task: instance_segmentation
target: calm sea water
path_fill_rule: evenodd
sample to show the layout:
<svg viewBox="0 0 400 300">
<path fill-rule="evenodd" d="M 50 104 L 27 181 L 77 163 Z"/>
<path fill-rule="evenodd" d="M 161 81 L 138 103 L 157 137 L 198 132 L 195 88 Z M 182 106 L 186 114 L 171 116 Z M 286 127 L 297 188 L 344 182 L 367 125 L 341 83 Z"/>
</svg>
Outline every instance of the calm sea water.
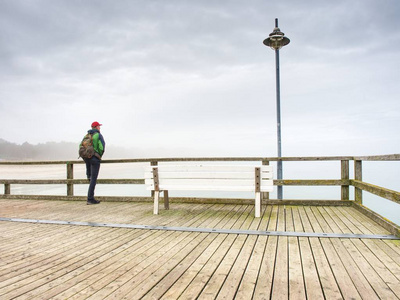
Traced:
<svg viewBox="0 0 400 300">
<path fill-rule="evenodd" d="M 323 162 L 284 162 L 283 168 L 284 178 L 291 179 L 340 179 L 340 162 L 330 161 Z M 66 179 L 66 165 L 42 165 L 12 166 L 0 165 L 0 179 Z M 398 179 L 400 175 L 400 162 L 363 162 L 363 181 L 394 190 L 400 191 L 400 184 Z M 288 186 L 283 189 L 285 199 L 339 200 L 341 193 L 340 187 L 325 186 L 321 187 L 299 186 Z M 143 178 L 143 167 L 149 164 L 144 163 L 110 164 L 101 164 L 99 178 L 109 179 L 128 178 Z M 363 204 L 393 222 L 400 225 L 400 205 L 363 191 Z M 150 192 L 142 185 L 98 185 L 96 187 L 96 195 L 101 196 L 149 196 Z M 66 195 L 66 185 L 11 185 L 11 194 L 54 195 Z M 170 191 L 170 196 L 218 198 L 253 198 L 253 193 L 241 192 L 178 192 Z M 74 168 L 74 179 L 80 179 L 86 178 L 84 164 L 76 164 Z M 74 194 L 80 196 L 86 196 L 88 185 L 74 185 Z M 354 188 L 350 188 L 350 199 L 354 199 Z M 270 194 L 270 199 L 276 199 L 276 190 Z M 353 178 L 352 169 L 349 177 Z M 277 165 L 272 164 L 275 170 Z M 0 185 L 3 192 L 4 187 Z"/>
</svg>

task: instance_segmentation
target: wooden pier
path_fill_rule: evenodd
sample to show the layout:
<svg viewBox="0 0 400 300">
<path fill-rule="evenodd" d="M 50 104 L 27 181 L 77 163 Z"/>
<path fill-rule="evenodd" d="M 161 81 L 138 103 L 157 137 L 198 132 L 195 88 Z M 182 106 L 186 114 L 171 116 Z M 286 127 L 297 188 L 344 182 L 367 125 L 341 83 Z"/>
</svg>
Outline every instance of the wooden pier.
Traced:
<svg viewBox="0 0 400 300">
<path fill-rule="evenodd" d="M 103 201 L 98 205 L 87 205 L 79 196 L 45 196 L 13 195 L 9 185 L 20 184 L 22 180 L 2 180 L 5 193 L 0 196 L 0 299 L 400 299 L 400 252 L 399 227 L 362 206 L 362 193 L 355 192 L 356 200 L 347 199 L 349 188 L 384 194 L 390 200 L 398 203 L 399 193 L 362 182 L 362 176 L 351 180 L 348 175 L 349 162 L 340 157 L 341 165 L 340 179 L 318 181 L 285 179 L 275 184 L 338 185 L 342 187 L 342 199 L 334 201 L 296 200 L 275 201 L 264 197 L 260 219 L 254 217 L 254 204 L 250 201 L 211 199 L 171 199 L 171 210 L 160 210 L 160 215 L 153 215 L 153 205 L 149 198 L 117 199 L 110 197 L 100 197 Z M 83 184 L 69 172 L 67 176 L 68 193 L 73 193 L 73 184 Z M 42 184 L 50 181 L 26 179 L 26 183 Z M 359 176 L 361 168 L 359 158 L 355 164 Z M 137 179 L 130 179 L 129 183 L 142 183 Z M 391 156 L 388 160 L 399 160 L 398 156 Z M 127 180 L 121 180 L 121 184 L 128 184 Z"/>
<path fill-rule="evenodd" d="M 252 230 L 262 230 L 299 233 L 299 236 L 230 234 L 87 226 L 29 223 L 14 221 L 0 221 L 1 238 L 0 253 L 0 299 L 212 299 L 216 298 L 237 299 L 398 299 L 400 294 L 400 240 L 343 237 L 323 238 L 301 236 L 304 232 L 379 235 L 391 234 L 352 206 L 308 206 L 264 205 L 261 218 L 254 218 L 253 205 L 206 204 L 190 204 L 176 203 L 173 210 L 161 211 L 159 215 L 152 215 L 152 203 L 108 202 L 90 206 L 80 201 L 0 200 L 1 216 L 16 219 L 64 221 L 123 224 L 139 224 L 143 225 Z"/>
</svg>

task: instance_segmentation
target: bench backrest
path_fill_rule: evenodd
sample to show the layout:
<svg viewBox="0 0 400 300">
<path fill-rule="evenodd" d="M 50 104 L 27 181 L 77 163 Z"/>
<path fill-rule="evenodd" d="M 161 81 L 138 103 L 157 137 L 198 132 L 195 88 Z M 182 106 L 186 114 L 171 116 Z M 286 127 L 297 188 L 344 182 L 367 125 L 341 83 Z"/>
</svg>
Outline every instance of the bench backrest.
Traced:
<svg viewBox="0 0 400 300">
<path fill-rule="evenodd" d="M 228 165 L 161 165 L 145 167 L 145 182 L 148 190 L 203 190 L 226 191 L 242 191 L 265 192 L 273 192 L 273 172 L 271 166 Z"/>
</svg>

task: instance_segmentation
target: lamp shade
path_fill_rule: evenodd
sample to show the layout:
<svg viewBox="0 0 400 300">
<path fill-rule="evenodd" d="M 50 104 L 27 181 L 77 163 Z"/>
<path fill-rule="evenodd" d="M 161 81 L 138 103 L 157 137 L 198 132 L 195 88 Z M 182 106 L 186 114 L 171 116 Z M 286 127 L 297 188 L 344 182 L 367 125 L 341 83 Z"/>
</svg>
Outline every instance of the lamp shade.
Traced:
<svg viewBox="0 0 400 300">
<path fill-rule="evenodd" d="M 290 39 L 284 36 L 284 33 L 280 31 L 281 30 L 277 27 L 276 26 L 274 30 L 270 35 L 269 33 L 269 37 L 263 41 L 264 45 L 265 45 L 275 50 L 278 50 L 290 43 Z"/>
</svg>

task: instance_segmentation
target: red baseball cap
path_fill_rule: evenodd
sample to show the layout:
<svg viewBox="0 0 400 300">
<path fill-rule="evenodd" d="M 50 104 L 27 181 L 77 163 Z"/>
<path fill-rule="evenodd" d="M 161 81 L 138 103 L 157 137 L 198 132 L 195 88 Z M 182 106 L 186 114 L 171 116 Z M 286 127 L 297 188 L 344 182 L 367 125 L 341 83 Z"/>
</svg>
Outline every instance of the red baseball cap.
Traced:
<svg viewBox="0 0 400 300">
<path fill-rule="evenodd" d="M 96 121 L 92 123 L 91 126 L 93 128 L 98 126 L 102 126 L 103 125 Z"/>
</svg>

